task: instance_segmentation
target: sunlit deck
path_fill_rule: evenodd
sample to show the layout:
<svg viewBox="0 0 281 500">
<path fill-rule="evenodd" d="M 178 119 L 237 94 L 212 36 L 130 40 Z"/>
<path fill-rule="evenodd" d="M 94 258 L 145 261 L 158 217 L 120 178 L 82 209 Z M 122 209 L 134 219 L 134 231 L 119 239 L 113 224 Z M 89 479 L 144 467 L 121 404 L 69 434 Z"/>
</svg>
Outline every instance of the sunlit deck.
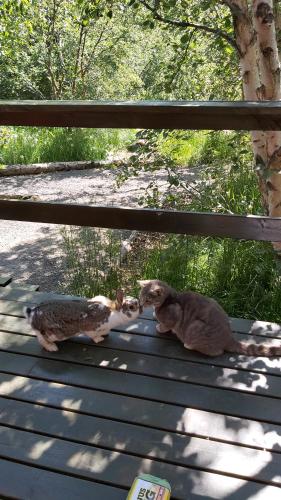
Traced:
<svg viewBox="0 0 281 500">
<path fill-rule="evenodd" d="M 81 337 L 60 344 L 60 353 L 48 353 L 42 350 L 22 315 L 23 305 L 39 302 L 51 295 L 17 288 L 0 287 L 0 497 L 32 499 L 70 499 L 124 500 L 135 476 L 140 472 L 147 472 L 168 480 L 172 487 L 172 498 L 184 500 L 202 498 L 239 499 L 261 499 L 272 500 L 281 498 L 281 360 L 227 355 L 211 359 L 188 352 L 175 338 L 155 334 L 155 323 L 150 312 L 122 331 L 114 331 L 104 343 L 95 345 L 88 339 Z M 281 330 L 278 325 L 233 319 L 232 325 L 239 338 L 254 338 L 258 342 L 264 341 L 267 335 L 274 342 L 281 342 Z"/>
</svg>

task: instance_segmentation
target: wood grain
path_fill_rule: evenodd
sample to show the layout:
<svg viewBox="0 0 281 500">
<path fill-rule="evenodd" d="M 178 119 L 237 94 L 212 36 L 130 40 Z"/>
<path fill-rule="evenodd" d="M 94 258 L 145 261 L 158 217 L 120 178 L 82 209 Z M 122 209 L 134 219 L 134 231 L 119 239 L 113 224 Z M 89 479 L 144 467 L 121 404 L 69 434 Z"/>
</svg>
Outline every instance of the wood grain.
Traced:
<svg viewBox="0 0 281 500">
<path fill-rule="evenodd" d="M 96 349 L 102 348 L 109 349 L 114 353 L 115 350 L 122 351 L 128 351 L 137 353 L 141 356 L 146 354 L 158 356 L 162 363 L 166 363 L 168 359 L 187 361 L 193 361 L 210 366 L 217 366 L 221 368 L 241 369 L 258 373 L 264 373 L 281 376 L 281 357 L 275 358 L 255 357 L 230 354 L 226 354 L 213 358 L 185 349 L 180 341 L 173 336 L 168 335 L 164 336 L 140 334 L 114 330 L 100 346 L 95 346 Z M 6 343 L 6 348 L 13 349 L 12 344 L 16 345 L 21 342 L 20 337 L 24 335 L 35 336 L 35 334 L 24 319 L 11 316 L 0 315 L 0 332 L 9 332 L 18 334 L 18 336 L 13 335 L 13 342 L 10 346 Z M 280 345 L 280 339 L 269 338 L 267 339 L 261 336 L 242 334 L 236 334 L 238 339 L 249 342 L 264 343 L 272 345 Z M 71 338 L 69 342 L 75 345 L 74 350 L 85 349 L 93 345 L 91 340 L 85 336 Z M 141 330 L 142 319 L 135 321 L 136 329 Z M 67 344 L 64 342 L 60 344 L 60 351 Z M 151 330 L 155 327 L 152 323 Z M 21 340 L 26 343 L 26 338 Z M 255 380 L 259 379 L 256 375 Z"/>
<path fill-rule="evenodd" d="M 263 480 L 270 480 L 273 473 L 273 468 L 281 467 L 281 454 L 249 448 L 227 443 L 218 442 L 192 436 L 181 435 L 177 433 L 169 433 L 156 429 L 120 422 L 113 422 L 109 420 L 81 414 L 74 414 L 70 411 L 51 408 L 19 401 L 7 400 L 0 398 L 0 424 L 23 430 L 31 431 L 84 444 L 133 454 L 139 457 L 145 457 L 153 454 L 153 457 L 163 462 L 173 463 L 181 466 L 206 468 L 211 472 L 231 474 Z M 270 468 L 264 467 L 270 462 Z M 276 484 L 281 483 L 276 477 Z M 99 430 L 93 433 L 93 429 Z M 221 456 L 225 457 L 223 462 Z M 188 449 L 188 453 L 184 452 Z"/>
<path fill-rule="evenodd" d="M 0 125 L 20 125 L 58 127 L 119 128 L 177 129 L 248 130 L 281 130 L 281 102 L 211 101 L 132 101 L 125 102 L 111 101 L 37 101 L 0 101 Z"/>
<path fill-rule="evenodd" d="M 78 387 L 32 379 L 27 377 L 8 374 L 0 374 L 0 394 L 4 400 L 4 410 L 9 411 L 9 401 L 20 401 L 30 404 L 39 404 L 42 412 L 46 408 L 55 408 L 72 413 L 72 419 L 70 423 L 75 421 L 76 415 L 85 415 L 108 419 L 112 422 L 112 427 L 118 421 L 141 426 L 145 428 L 152 428 L 182 435 L 192 435 L 265 449 L 272 449 L 281 452 L 281 426 L 277 424 L 232 416 L 190 408 L 183 409 L 167 403 L 161 404 L 151 401 L 140 400 L 125 396 L 105 393 Z M 15 417 L 14 426 L 19 425 L 18 417 L 11 413 Z M 28 421 L 33 421 L 28 419 L 28 412 L 26 416 Z"/>
<path fill-rule="evenodd" d="M 84 387 L 106 393 L 118 394 L 135 398 L 141 402 L 152 401 L 164 404 L 176 405 L 182 408 L 189 407 L 226 414 L 238 417 L 270 422 L 281 425 L 281 400 L 251 392 L 246 392 L 231 390 L 225 388 L 209 387 L 192 383 L 165 379 L 159 379 L 149 376 L 102 368 L 82 366 L 53 360 L 41 359 L 29 370 L 29 375 L 37 379 Z M 20 376 L 26 374 L 25 367 L 22 373 L 21 368 L 21 363 L 19 358 L 18 365 L 12 373 Z M 251 378 L 248 383 L 252 383 Z"/>
<path fill-rule="evenodd" d="M 92 206 L 70 204 L 24 201 L 14 201 L 0 200 L 0 207 L 1 219 L 70 225 L 110 228 L 169 233 L 209 236 L 229 237 L 239 239 L 269 241 L 281 241 L 281 218 L 254 216 L 226 215 L 214 213 L 202 213 L 152 209 L 136 209 L 118 207 Z"/>
<path fill-rule="evenodd" d="M 240 318 L 234 318 L 230 317 L 230 322 L 232 331 L 271 338 L 281 338 L 281 325 L 279 324 L 268 321 L 252 320 Z M 22 296 L 26 294 L 26 290 L 17 288 L 20 292 L 17 296 L 18 301 L 14 300 L 3 300 L 0 294 L 0 315 L 7 315 L 24 318 L 23 308 L 26 306 L 32 306 L 47 298 L 51 299 L 56 298 L 62 300 L 65 298 L 75 298 L 75 296 L 67 296 L 50 293 L 43 295 L 33 294 L 35 295 L 28 295 L 29 300 L 25 302 L 21 302 Z M 153 311 L 150 309 L 145 309 L 138 319 L 144 320 L 145 328 L 141 330 L 138 322 L 136 329 L 129 326 L 123 328 L 124 331 L 131 331 L 137 333 L 141 331 L 142 334 L 155 336 L 155 319 L 153 316 Z M 149 320 L 153 324 L 149 325 Z"/>
<path fill-rule="evenodd" d="M 83 371 L 83 366 L 88 368 L 84 373 L 92 373 L 89 367 L 103 367 L 123 372 L 157 377 L 161 380 L 169 379 L 220 388 L 226 388 L 281 398 L 280 378 L 268 373 L 260 373 L 252 371 L 239 370 L 239 357 L 232 368 L 227 368 L 215 363 L 209 358 L 209 364 L 200 362 L 200 357 L 192 356 L 184 360 L 168 358 L 164 359 L 155 355 L 128 351 L 108 349 L 90 344 L 85 346 L 72 342 L 65 342 L 59 346 L 59 353 L 49 353 L 42 349 L 36 338 L 5 332 L 0 332 L 0 365 L 2 371 L 24 374 L 28 373 L 37 362 L 41 359 L 58 360 L 68 362 L 72 364 L 78 364 L 77 370 Z"/>
<path fill-rule="evenodd" d="M 9 276 L 2 276 L 4 275 L 0 276 L 0 286 L 3 286 L 4 287 L 9 284 L 12 280 L 13 279 Z"/>
<path fill-rule="evenodd" d="M 126 489 L 121 489 L 87 480 L 77 478 L 63 474 L 57 473 L 37 467 L 36 468 L 13 461 L 0 458 L 0 489 L 1 499 L 6 498 L 36 500 L 40 499 L 49 500 L 75 500 L 79 499 L 88 500 L 98 499 L 115 500 L 124 500 L 127 493 Z"/>
<path fill-rule="evenodd" d="M 198 496 L 205 497 L 216 490 L 216 499 L 225 499 L 225 491 L 232 491 L 231 498 L 241 500 L 241 490 L 246 488 L 249 496 L 258 495 L 265 486 L 254 481 L 247 482 L 239 477 L 231 477 L 220 474 L 218 487 L 218 475 L 200 469 L 200 481 L 196 481 L 194 477 L 196 469 L 156 461 L 149 457 L 144 460 L 135 456 L 129 455 L 123 452 L 107 450 L 79 444 L 55 438 L 46 437 L 29 432 L 4 427 L 0 427 L 0 455 L 22 463 L 49 468 L 56 472 L 79 475 L 83 479 L 102 481 L 113 486 L 129 488 L 137 474 L 148 472 L 155 476 L 167 479 L 171 485 L 174 500 L 185 500 L 188 491 L 188 499 L 197 500 Z M 274 461 L 270 456 L 266 458 L 264 453 L 264 458 L 259 465 L 262 469 L 258 476 L 270 483 L 278 485 L 277 487 L 268 487 L 269 499 L 275 499 L 280 498 L 280 490 L 278 480 L 278 474 L 280 465 L 279 456 Z"/>
</svg>

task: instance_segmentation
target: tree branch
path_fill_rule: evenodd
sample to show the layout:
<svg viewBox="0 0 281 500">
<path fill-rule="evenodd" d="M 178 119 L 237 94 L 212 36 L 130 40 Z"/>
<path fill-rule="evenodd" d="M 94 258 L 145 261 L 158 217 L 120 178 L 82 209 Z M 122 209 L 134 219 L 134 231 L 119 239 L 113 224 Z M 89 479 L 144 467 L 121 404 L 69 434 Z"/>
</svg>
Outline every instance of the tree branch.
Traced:
<svg viewBox="0 0 281 500">
<path fill-rule="evenodd" d="M 109 20 L 107 20 L 104 26 L 102 26 L 100 33 L 98 37 L 90 54 L 87 59 L 88 59 L 87 62 L 85 62 L 83 69 L 81 63 L 81 69 L 80 74 L 81 74 L 83 78 L 85 74 L 89 69 L 90 68 L 92 61 L 92 57 L 93 59 L 96 50 L 98 46 L 101 42 L 105 31 L 108 25 Z"/>
<path fill-rule="evenodd" d="M 223 31 L 217 28 L 214 28 L 204 25 L 192 23 L 188 21 L 181 21 L 165 18 L 160 15 L 156 10 L 156 9 L 147 3 L 146 0 L 139 0 L 140 3 L 151 12 L 153 13 L 154 18 L 161 22 L 179 27 L 192 28 L 210 33 L 216 36 L 220 37 L 224 39 L 239 53 L 239 49 L 234 38 L 229 35 Z"/>
</svg>

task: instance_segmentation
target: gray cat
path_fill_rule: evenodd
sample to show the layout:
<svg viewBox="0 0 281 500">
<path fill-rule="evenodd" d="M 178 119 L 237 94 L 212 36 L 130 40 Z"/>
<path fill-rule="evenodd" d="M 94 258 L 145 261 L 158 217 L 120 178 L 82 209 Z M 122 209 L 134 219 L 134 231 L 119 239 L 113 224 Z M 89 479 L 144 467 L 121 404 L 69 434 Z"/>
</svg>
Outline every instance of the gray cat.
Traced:
<svg viewBox="0 0 281 500">
<path fill-rule="evenodd" d="M 181 340 L 187 349 L 194 350 L 209 356 L 219 356 L 225 352 L 229 352 L 254 356 L 272 356 L 281 355 L 281 347 L 269 346 L 262 344 L 249 344 L 234 339 L 231 330 L 228 317 L 224 310 L 215 300 L 194 292 L 189 291 L 180 293 L 162 281 L 156 280 L 149 280 L 145 281 L 138 281 L 141 287 L 140 300 L 140 304 L 145 307 L 153 306 L 155 309 L 155 314 L 159 324 L 155 327 L 159 333 L 163 333 L 172 332 Z"/>
</svg>

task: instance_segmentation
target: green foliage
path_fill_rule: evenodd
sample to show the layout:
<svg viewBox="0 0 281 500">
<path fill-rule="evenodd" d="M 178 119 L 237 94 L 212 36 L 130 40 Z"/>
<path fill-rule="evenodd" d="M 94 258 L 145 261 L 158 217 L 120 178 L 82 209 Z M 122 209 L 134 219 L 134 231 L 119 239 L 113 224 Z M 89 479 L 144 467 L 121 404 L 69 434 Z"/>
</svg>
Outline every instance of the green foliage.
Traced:
<svg viewBox="0 0 281 500">
<path fill-rule="evenodd" d="M 134 138 L 134 131 L 130 130 L 110 129 L 45 128 L 3 127 L 0 130 L 0 164 L 20 164 L 44 162 L 61 161 L 98 160 L 102 160 L 106 158 L 109 152 L 113 152 L 119 149 L 125 148 Z"/>
<path fill-rule="evenodd" d="M 199 211 L 213 211 L 218 213 L 239 214 L 243 215 L 252 214 L 263 214 L 263 208 L 261 204 L 261 197 L 259 192 L 255 175 L 249 167 L 244 165 L 234 165 L 230 168 L 223 165 L 219 165 L 212 167 L 206 167 L 205 172 L 205 177 L 204 188 L 201 193 L 200 197 L 194 198 L 192 208 Z"/>
<path fill-rule="evenodd" d="M 212 33 L 188 27 L 161 22 L 137 0 L 132 2 L 114 0 L 110 1 L 63 0 L 54 3 L 47 0 L 6 0 L 1 3 L 3 13 L 0 34 L 1 57 L 0 62 L 0 98 L 63 99 L 141 99 L 227 99 L 240 97 L 240 87 L 238 83 L 238 67 L 234 49 L 225 39 Z M 214 2 L 191 2 L 158 2 L 162 15 L 175 21 L 209 25 L 222 31 L 227 35 L 232 35 L 231 15 L 227 8 Z"/>
<path fill-rule="evenodd" d="M 158 148 L 159 152 L 172 160 L 176 165 L 187 166 L 194 165 L 201 161 L 205 145 L 208 137 L 204 131 L 196 132 L 189 132 L 177 131 L 170 133 L 165 133 L 159 136 L 158 143 Z"/>
<path fill-rule="evenodd" d="M 193 196 L 192 209 L 200 211 L 206 211 L 210 210 L 222 213 L 245 214 L 262 214 L 263 210 L 256 177 L 251 167 L 252 159 L 250 148 L 250 139 L 248 134 L 235 132 L 181 132 L 175 131 L 159 138 L 159 149 L 164 152 L 167 157 L 173 160 L 176 164 L 190 166 L 199 165 L 205 165 L 203 177 L 203 188 L 199 197 Z"/>
<path fill-rule="evenodd" d="M 174 131 L 170 132 L 165 131 L 158 135 L 157 146 L 158 151 L 177 165 L 193 166 L 205 164 L 212 165 L 222 163 L 230 165 L 239 165 L 242 163 L 250 164 L 252 158 L 249 134 L 233 132 L 185 131 Z"/>
</svg>

